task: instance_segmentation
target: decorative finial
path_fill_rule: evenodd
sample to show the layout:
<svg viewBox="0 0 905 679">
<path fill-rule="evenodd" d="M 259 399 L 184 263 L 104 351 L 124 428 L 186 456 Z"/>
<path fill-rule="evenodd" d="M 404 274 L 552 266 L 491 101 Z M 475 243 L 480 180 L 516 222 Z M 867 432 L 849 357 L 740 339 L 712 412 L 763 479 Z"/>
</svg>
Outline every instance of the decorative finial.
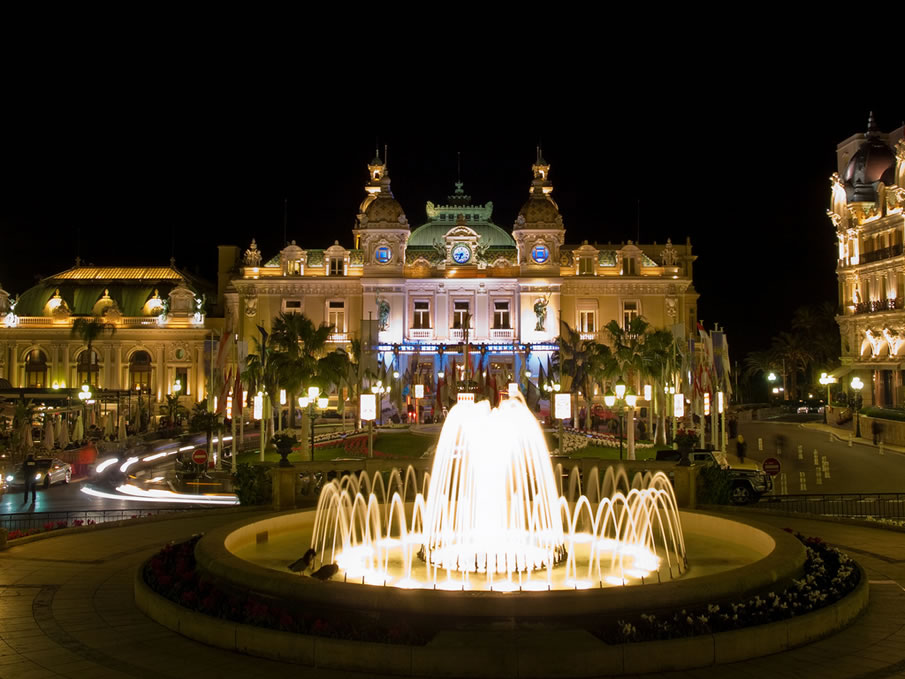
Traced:
<svg viewBox="0 0 905 679">
<path fill-rule="evenodd" d="M 81 266 L 81 258 L 78 256 L 76 256 L 75 261 L 75 265 L 77 268 Z"/>
<path fill-rule="evenodd" d="M 873 111 L 870 111 L 868 120 L 867 131 L 867 136 L 870 137 L 876 136 L 879 134 L 879 130 L 876 125 Z"/>
<path fill-rule="evenodd" d="M 173 256 L 171 256 L 170 261 L 170 266 L 171 268 L 175 268 L 175 257 Z"/>
</svg>

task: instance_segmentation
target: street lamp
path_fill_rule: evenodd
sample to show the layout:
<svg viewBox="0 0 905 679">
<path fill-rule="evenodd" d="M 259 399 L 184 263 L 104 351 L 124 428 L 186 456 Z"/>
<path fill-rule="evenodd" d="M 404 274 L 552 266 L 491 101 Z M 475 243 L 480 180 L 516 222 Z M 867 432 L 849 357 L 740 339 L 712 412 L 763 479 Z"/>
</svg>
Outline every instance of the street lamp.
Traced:
<svg viewBox="0 0 905 679">
<path fill-rule="evenodd" d="M 856 432 L 855 436 L 859 438 L 861 437 L 860 423 L 860 410 L 862 406 L 862 401 L 861 390 L 863 389 L 864 385 L 861 379 L 857 376 L 852 378 L 850 385 L 852 389 L 856 392 L 856 396 L 852 399 L 851 404 L 856 412 Z"/>
<path fill-rule="evenodd" d="M 827 392 L 827 396 L 826 403 L 824 407 L 824 424 L 828 423 L 827 409 L 829 408 L 830 402 L 830 385 L 836 383 L 837 381 L 836 377 L 831 376 L 824 372 L 819 379 L 819 383 L 826 386 Z"/>
<path fill-rule="evenodd" d="M 623 450 L 622 441 L 624 428 L 623 419 L 626 413 L 630 411 L 632 414 L 632 421 L 628 428 L 628 451 L 629 459 L 635 459 L 634 450 L 634 433 L 633 429 L 634 409 L 637 402 L 637 397 L 620 379 L 615 386 L 615 393 L 608 391 L 604 397 L 604 401 L 607 406 L 612 409 L 618 405 L 619 415 L 619 429 L 620 461 L 623 457 Z"/>
</svg>

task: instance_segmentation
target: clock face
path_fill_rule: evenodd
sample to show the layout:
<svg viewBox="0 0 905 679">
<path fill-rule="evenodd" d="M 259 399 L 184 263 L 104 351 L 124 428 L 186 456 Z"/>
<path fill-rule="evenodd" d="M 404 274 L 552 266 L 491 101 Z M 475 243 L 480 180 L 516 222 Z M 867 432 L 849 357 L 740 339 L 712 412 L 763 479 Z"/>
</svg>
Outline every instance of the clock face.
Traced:
<svg viewBox="0 0 905 679">
<path fill-rule="evenodd" d="M 460 244 L 453 247 L 451 254 L 454 261 L 458 264 L 466 264 L 471 258 L 471 249 L 466 245 Z"/>
<path fill-rule="evenodd" d="M 391 260 L 392 256 L 392 252 L 389 246 L 378 246 L 375 251 L 375 260 L 379 263 L 383 264 L 387 263 Z"/>
<path fill-rule="evenodd" d="M 548 260 L 550 255 L 549 250 L 546 245 L 538 244 L 532 248 L 531 257 L 535 263 L 542 264 Z"/>
</svg>

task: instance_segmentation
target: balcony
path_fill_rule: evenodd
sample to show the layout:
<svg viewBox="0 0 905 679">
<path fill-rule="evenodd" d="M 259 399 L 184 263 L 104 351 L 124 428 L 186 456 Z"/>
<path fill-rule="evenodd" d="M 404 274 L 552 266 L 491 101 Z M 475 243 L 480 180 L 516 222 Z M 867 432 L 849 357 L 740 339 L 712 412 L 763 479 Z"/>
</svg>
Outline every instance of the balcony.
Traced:
<svg viewBox="0 0 905 679">
<path fill-rule="evenodd" d="M 460 328 L 449 328 L 449 336 L 450 340 L 457 341 L 464 341 L 464 329 Z M 470 331 L 470 335 L 473 339 L 474 333 Z"/>
<path fill-rule="evenodd" d="M 493 328 L 489 330 L 490 339 L 496 341 L 513 341 L 515 330 L 511 328 Z"/>
<path fill-rule="evenodd" d="M 597 341 L 597 333 L 593 332 L 585 332 L 583 331 L 579 333 L 580 340 L 591 341 Z"/>
<path fill-rule="evenodd" d="M 329 343 L 344 344 L 350 342 L 350 333 L 332 333 L 328 336 L 327 341 Z"/>
<path fill-rule="evenodd" d="M 412 328 L 408 330 L 408 338 L 415 340 L 426 340 L 433 339 L 434 334 L 434 330 L 431 328 Z"/>
<path fill-rule="evenodd" d="M 898 256 L 903 254 L 903 244 L 897 244 L 888 247 L 861 254 L 860 263 L 864 264 L 882 260 Z"/>
<path fill-rule="evenodd" d="M 854 306 L 854 314 L 872 313 L 877 312 L 891 311 L 903 309 L 903 298 L 888 298 L 884 300 L 873 300 L 859 303 Z"/>
</svg>

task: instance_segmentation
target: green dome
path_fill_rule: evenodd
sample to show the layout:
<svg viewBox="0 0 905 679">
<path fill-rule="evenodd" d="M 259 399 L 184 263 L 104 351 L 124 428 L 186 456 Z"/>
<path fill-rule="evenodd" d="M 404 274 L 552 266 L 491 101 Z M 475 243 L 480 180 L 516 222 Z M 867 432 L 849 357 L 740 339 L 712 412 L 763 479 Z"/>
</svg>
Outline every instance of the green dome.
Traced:
<svg viewBox="0 0 905 679">
<path fill-rule="evenodd" d="M 414 230 L 408 240 L 407 247 L 432 247 L 435 242 L 442 242 L 447 233 L 456 226 L 455 221 L 431 221 Z M 515 242 L 512 236 L 505 230 L 489 221 L 466 219 L 466 226 L 479 234 L 482 243 L 502 247 L 515 247 Z"/>
</svg>

